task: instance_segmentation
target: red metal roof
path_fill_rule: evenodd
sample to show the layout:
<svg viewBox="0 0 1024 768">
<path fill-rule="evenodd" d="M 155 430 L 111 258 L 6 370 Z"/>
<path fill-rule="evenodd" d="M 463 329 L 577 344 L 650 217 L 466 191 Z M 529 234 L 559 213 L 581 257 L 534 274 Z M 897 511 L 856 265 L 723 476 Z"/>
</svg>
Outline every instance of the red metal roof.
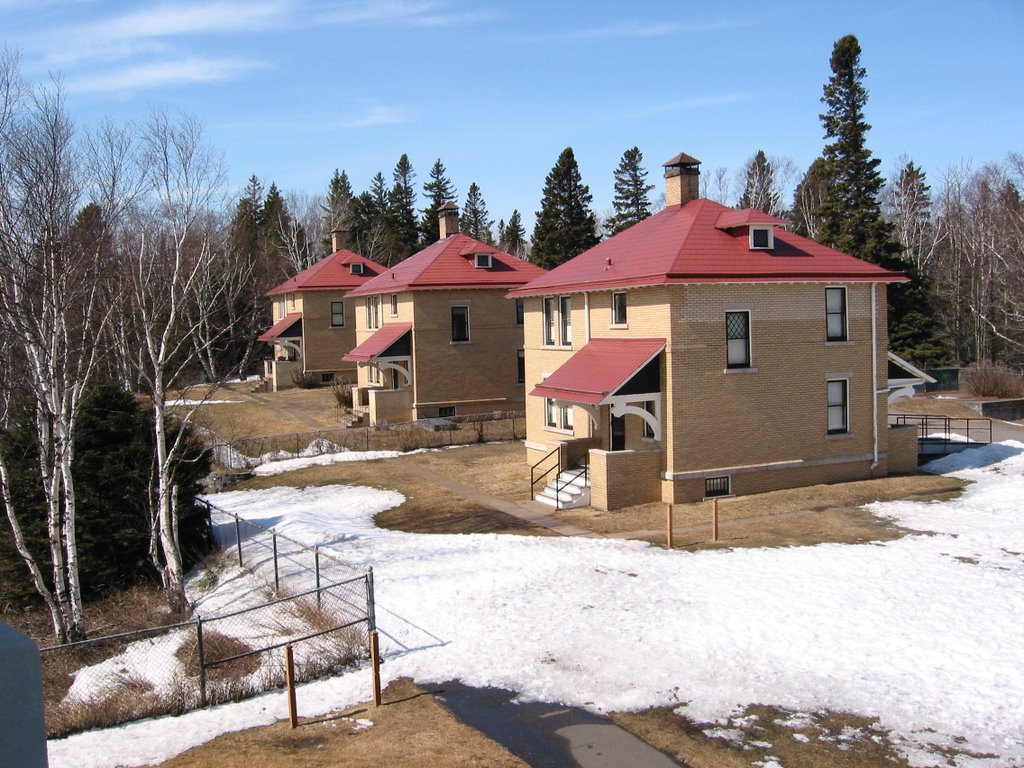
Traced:
<svg viewBox="0 0 1024 768">
<path fill-rule="evenodd" d="M 590 249 L 521 287 L 510 291 L 511 296 L 541 295 L 567 291 L 596 290 L 679 283 L 788 282 L 821 281 L 854 282 L 906 282 L 906 277 L 779 228 L 774 232 L 774 248 L 770 250 L 750 250 L 746 229 L 739 224 L 730 229 L 720 229 L 719 220 L 729 223 L 746 218 L 748 223 L 779 223 L 775 218 L 729 209 L 708 199 L 698 199 L 679 206 L 671 206 Z"/>
<path fill-rule="evenodd" d="M 412 323 L 393 323 L 384 325 L 368 339 L 354 348 L 342 358 L 345 362 L 369 362 L 380 356 L 390 347 L 412 329 Z"/>
<path fill-rule="evenodd" d="M 557 370 L 547 377 L 530 392 L 531 396 L 557 399 L 575 403 L 598 404 L 614 393 L 660 353 L 665 346 L 665 339 L 651 338 L 636 339 L 593 339 L 577 352 Z"/>
<path fill-rule="evenodd" d="M 372 261 L 346 249 L 340 249 L 267 292 L 268 296 L 301 291 L 351 289 L 361 285 L 384 271 L 383 265 Z M 352 274 L 351 267 L 353 263 L 363 264 L 363 274 Z"/>
<path fill-rule="evenodd" d="M 271 342 L 282 335 L 296 323 L 302 319 L 302 313 L 289 313 L 269 329 L 257 338 L 258 341 L 267 342 Z"/>
<path fill-rule="evenodd" d="M 520 286 L 544 274 L 543 268 L 513 256 L 463 234 L 454 234 L 427 247 L 351 292 L 353 296 L 381 293 L 391 293 L 410 290 L 427 290 L 477 288 L 512 288 Z M 491 254 L 492 267 L 488 268 L 476 268 L 472 256 L 475 252 Z"/>
</svg>

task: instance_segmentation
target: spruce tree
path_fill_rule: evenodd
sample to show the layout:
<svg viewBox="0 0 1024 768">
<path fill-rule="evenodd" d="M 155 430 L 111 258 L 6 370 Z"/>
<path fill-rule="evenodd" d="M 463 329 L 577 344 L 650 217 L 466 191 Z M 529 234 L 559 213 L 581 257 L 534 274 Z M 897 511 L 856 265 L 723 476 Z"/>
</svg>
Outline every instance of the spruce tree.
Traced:
<svg viewBox="0 0 1024 768">
<path fill-rule="evenodd" d="M 460 219 L 460 231 L 473 238 L 490 245 L 494 243 L 492 231 L 493 221 L 489 217 L 485 202 L 477 184 L 471 183 Z"/>
<path fill-rule="evenodd" d="M 828 141 L 822 153 L 829 185 L 817 213 L 820 222 L 818 240 L 844 252 L 886 267 L 898 268 L 898 247 L 892 240 L 890 227 L 881 216 L 879 197 L 884 181 L 878 170 L 880 160 L 873 157 L 866 144 L 866 135 L 871 126 L 865 122 L 864 110 L 868 94 L 863 82 L 867 70 L 860 64 L 861 49 L 856 36 L 848 35 L 835 42 L 830 62 L 832 75 L 824 87 L 822 101 L 829 109 L 820 115 Z"/>
<path fill-rule="evenodd" d="M 378 172 L 372 180 L 370 189 L 361 193 L 352 200 L 349 230 L 356 251 L 365 257 L 382 264 L 389 265 L 391 257 L 391 237 L 389 232 L 387 219 L 388 201 L 388 192 L 383 174 Z"/>
<path fill-rule="evenodd" d="M 647 184 L 647 171 L 642 167 L 643 157 L 637 146 L 625 151 L 614 173 L 614 194 L 613 203 L 614 213 L 605 223 L 606 236 L 611 236 L 645 219 L 651 215 L 650 191 L 654 189 L 654 184 Z"/>
<path fill-rule="evenodd" d="M 753 208 L 774 216 L 778 216 L 784 212 L 778 187 L 775 168 L 769 160 L 763 150 L 759 149 L 751 159 L 745 164 L 745 179 L 744 190 L 741 196 L 737 207 L 741 209 Z"/>
<path fill-rule="evenodd" d="M 416 193 L 414 188 L 415 174 L 407 155 L 403 154 L 396 165 L 393 174 L 393 185 L 387 196 L 387 221 L 393 248 L 391 263 L 403 260 L 415 251 L 418 240 L 418 232 L 415 209 Z"/>
<path fill-rule="evenodd" d="M 336 229 L 349 227 L 350 223 L 351 206 L 354 195 L 347 173 L 343 170 L 336 169 L 329 183 L 325 211 L 325 227 L 328 233 Z"/>
<path fill-rule="evenodd" d="M 422 216 L 420 224 L 420 247 L 425 247 L 439 240 L 440 234 L 439 228 L 438 209 L 446 203 L 456 202 L 457 192 L 451 181 L 447 178 L 445 166 L 438 157 L 429 173 L 429 181 L 423 185 L 424 194 L 427 199 L 427 207 L 421 210 Z"/>
<path fill-rule="evenodd" d="M 531 262 L 547 269 L 553 268 L 595 245 L 600 241 L 596 231 L 596 218 L 590 207 L 592 199 L 588 186 L 584 185 L 571 147 L 567 147 L 560 155 L 553 169 L 546 177 L 543 195 L 532 238 Z"/>
<path fill-rule="evenodd" d="M 507 224 L 499 228 L 499 247 L 504 251 L 521 259 L 525 258 L 527 245 L 525 228 L 518 210 L 514 209 Z"/>
</svg>

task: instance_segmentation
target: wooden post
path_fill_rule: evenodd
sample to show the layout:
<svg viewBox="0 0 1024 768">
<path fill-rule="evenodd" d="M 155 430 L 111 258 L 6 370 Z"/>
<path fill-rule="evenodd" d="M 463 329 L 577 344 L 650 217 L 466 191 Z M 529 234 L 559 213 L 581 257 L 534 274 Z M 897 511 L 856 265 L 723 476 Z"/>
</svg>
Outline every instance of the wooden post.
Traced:
<svg viewBox="0 0 1024 768">
<path fill-rule="evenodd" d="M 285 661 L 286 683 L 288 693 L 289 717 L 290 727 L 293 729 L 297 727 L 298 722 L 295 687 L 293 652 L 292 645 L 289 643 L 285 645 Z"/>
<path fill-rule="evenodd" d="M 380 664 L 378 631 L 374 629 L 370 634 L 370 649 L 372 670 L 373 686 L 373 700 L 375 706 L 380 706 L 382 700 L 381 695 Z"/>
<path fill-rule="evenodd" d="M 667 539 L 666 548 L 670 550 L 673 548 L 673 504 L 668 502 L 667 507 L 666 538 Z"/>
<path fill-rule="evenodd" d="M 712 541 L 718 541 L 718 498 L 713 498 L 712 523 Z"/>
</svg>

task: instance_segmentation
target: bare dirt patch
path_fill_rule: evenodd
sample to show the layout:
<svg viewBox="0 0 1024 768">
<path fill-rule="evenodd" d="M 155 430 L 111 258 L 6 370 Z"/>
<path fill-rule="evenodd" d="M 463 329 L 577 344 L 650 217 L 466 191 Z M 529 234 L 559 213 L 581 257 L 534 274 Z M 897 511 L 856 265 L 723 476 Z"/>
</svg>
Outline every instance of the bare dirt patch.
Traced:
<svg viewBox="0 0 1024 768">
<path fill-rule="evenodd" d="M 525 764 L 504 748 L 458 720 L 428 692 L 405 678 L 392 683 L 384 692 L 382 706 L 375 708 L 369 704 L 322 717 L 300 719 L 300 727 L 291 730 L 286 720 L 269 726 L 227 734 L 160 764 L 167 768 L 251 768 L 254 764 L 266 768 L 290 768 L 299 765 L 309 768 L 363 768 L 370 765 L 387 766 L 391 768 L 421 768 L 426 765 L 441 768 L 526 768 Z M 301 713 L 301 689 L 298 705 Z"/>
</svg>

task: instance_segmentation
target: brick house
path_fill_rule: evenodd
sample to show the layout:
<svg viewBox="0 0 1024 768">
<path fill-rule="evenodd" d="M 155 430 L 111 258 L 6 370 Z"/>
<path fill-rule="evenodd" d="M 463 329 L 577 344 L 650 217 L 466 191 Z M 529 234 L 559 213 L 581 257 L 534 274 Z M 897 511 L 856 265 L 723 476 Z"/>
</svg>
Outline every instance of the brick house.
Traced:
<svg viewBox="0 0 1024 768">
<path fill-rule="evenodd" d="M 912 432 L 887 428 L 887 382 L 886 285 L 906 278 L 786 231 L 786 222 L 755 210 L 734 210 L 699 197 L 699 161 L 682 153 L 665 164 L 667 208 L 508 294 L 524 301 L 528 462 L 554 486 L 546 495 L 560 497 L 559 506 L 589 503 L 604 510 L 649 501 L 682 502 L 910 471 L 916 466 L 916 444 Z"/>
<path fill-rule="evenodd" d="M 274 288 L 266 294 L 272 299 L 273 325 L 257 339 L 273 345 L 272 357 L 264 362 L 264 379 L 272 391 L 294 387 L 296 377 L 312 377 L 319 383 L 328 383 L 337 380 L 355 381 L 356 364 L 342 362 L 342 355 L 355 346 L 355 302 L 346 300 L 348 293 L 384 271 L 384 267 L 345 248 L 345 230 L 335 230 L 332 234 L 333 253 Z"/>
<path fill-rule="evenodd" d="M 348 296 L 362 300 L 356 327 L 357 345 L 343 360 L 360 365 L 354 402 L 372 424 L 496 411 L 522 410 L 524 399 L 522 303 L 505 300 L 506 292 L 543 274 L 543 269 L 458 232 L 458 208 L 449 202 L 439 210 L 440 240 L 352 291 Z"/>
</svg>

